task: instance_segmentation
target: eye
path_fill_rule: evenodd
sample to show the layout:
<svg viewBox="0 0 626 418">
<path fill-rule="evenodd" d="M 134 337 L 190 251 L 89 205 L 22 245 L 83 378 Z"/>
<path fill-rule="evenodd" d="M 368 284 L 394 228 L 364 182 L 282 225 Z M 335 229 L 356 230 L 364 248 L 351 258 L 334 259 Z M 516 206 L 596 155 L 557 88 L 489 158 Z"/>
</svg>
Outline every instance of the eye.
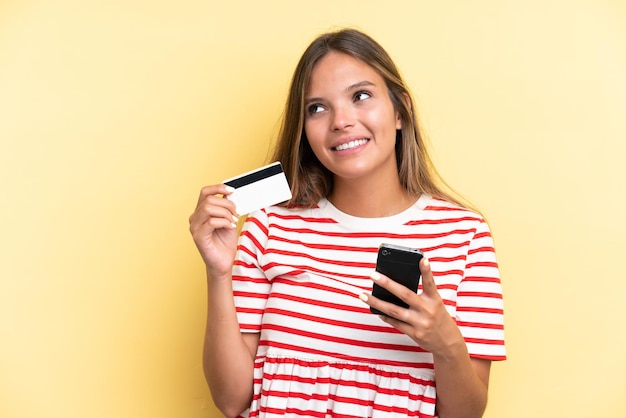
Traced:
<svg viewBox="0 0 626 418">
<path fill-rule="evenodd" d="M 309 114 L 313 114 L 318 113 L 324 110 L 324 108 L 322 105 L 318 104 L 313 104 L 307 107 L 307 113 Z"/>
<path fill-rule="evenodd" d="M 371 95 L 369 92 L 363 91 L 358 91 L 354 96 L 354 100 L 357 101 L 362 101 L 367 99 L 371 97 Z"/>
</svg>

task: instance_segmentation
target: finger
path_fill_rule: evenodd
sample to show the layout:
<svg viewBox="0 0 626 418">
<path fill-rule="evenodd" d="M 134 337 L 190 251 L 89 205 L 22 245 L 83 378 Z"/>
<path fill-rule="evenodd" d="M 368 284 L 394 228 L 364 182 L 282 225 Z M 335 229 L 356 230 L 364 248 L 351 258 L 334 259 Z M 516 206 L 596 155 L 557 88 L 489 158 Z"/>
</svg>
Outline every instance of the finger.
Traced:
<svg viewBox="0 0 626 418">
<path fill-rule="evenodd" d="M 226 218 L 220 217 L 209 218 L 202 222 L 191 223 L 189 229 L 194 240 L 199 249 L 204 247 L 206 243 L 214 239 L 215 233 L 221 230 L 225 232 L 227 230 L 236 231 L 237 227 L 237 223 L 230 221 Z"/>
<path fill-rule="evenodd" d="M 385 275 L 375 271 L 373 271 L 370 277 L 376 284 L 396 296 L 415 310 L 419 310 L 419 302 L 416 293 L 412 290 L 394 281 Z M 372 307 L 401 320 L 406 321 L 409 313 L 406 308 L 394 304 L 377 298 L 371 295 L 365 295 L 365 301 Z"/>
<path fill-rule="evenodd" d="M 406 321 L 402 321 L 402 320 L 387 316 L 380 315 L 379 318 L 384 322 L 392 326 L 404 334 L 411 335 L 413 330 L 413 326 Z"/>
<path fill-rule="evenodd" d="M 202 242 L 209 237 L 213 235 L 215 231 L 222 230 L 234 230 L 237 228 L 237 224 L 229 222 L 221 218 L 213 218 L 204 223 L 190 226 L 190 231 L 192 236 L 196 242 L 198 244 Z"/>
<path fill-rule="evenodd" d="M 420 262 L 420 268 L 422 279 L 422 288 L 423 292 L 427 295 L 433 295 L 438 294 L 437 288 L 428 258 L 424 257 Z"/>
<path fill-rule="evenodd" d="M 231 219 L 224 217 L 210 217 L 206 222 L 201 225 L 200 224 L 200 228 L 207 228 L 207 232 L 210 232 L 211 230 L 226 229 L 237 229 L 237 223 L 235 219 Z"/>
<path fill-rule="evenodd" d="M 197 205 L 189 219 L 190 229 L 193 230 L 210 219 L 213 206 L 228 208 L 230 213 L 233 218 L 233 222 L 237 224 L 236 214 L 237 216 L 235 205 L 229 200 L 224 198 L 224 196 L 230 194 L 234 190 L 232 187 L 221 184 L 216 185 L 206 186 L 201 189 Z"/>
<path fill-rule="evenodd" d="M 383 318 L 394 316 L 399 316 L 401 308 L 391 303 L 381 300 L 370 294 L 364 293 L 359 295 L 359 299 L 367 304 L 371 308 L 378 312 L 382 312 L 384 315 L 378 315 Z"/>
<path fill-rule="evenodd" d="M 397 282 L 391 278 L 376 271 L 371 275 L 372 280 L 380 286 L 383 287 L 394 295 L 401 299 L 404 302 L 412 306 L 417 304 L 416 291 L 402 284 Z M 414 280 L 418 281 L 420 279 L 418 277 L 414 277 Z M 415 283 L 412 286 L 417 287 Z"/>
<path fill-rule="evenodd" d="M 222 184 L 215 184 L 217 185 L 204 186 L 201 190 L 198 200 L 198 205 L 209 196 L 220 195 L 225 196 L 229 195 L 233 193 L 235 189 L 233 187 Z"/>
<path fill-rule="evenodd" d="M 196 209 L 190 217 L 189 221 L 191 230 L 194 230 L 207 223 L 215 228 L 231 226 L 237 226 L 238 218 L 233 212 L 234 210 L 234 204 L 228 200 L 218 197 L 212 196 L 208 196 Z"/>
<path fill-rule="evenodd" d="M 363 293 L 359 295 L 360 299 L 372 308 L 379 312 L 381 312 L 385 315 L 379 315 L 380 318 L 397 328 L 396 323 L 408 323 L 411 315 L 411 310 L 405 308 L 386 301 L 381 300 L 370 294 Z"/>
<path fill-rule="evenodd" d="M 208 211 L 212 205 L 213 206 L 220 207 L 228 209 L 231 215 L 236 215 L 238 216 L 234 202 L 216 194 L 208 194 L 204 195 L 205 191 L 201 192 L 201 198 L 198 203 L 196 208 L 196 212 Z"/>
</svg>

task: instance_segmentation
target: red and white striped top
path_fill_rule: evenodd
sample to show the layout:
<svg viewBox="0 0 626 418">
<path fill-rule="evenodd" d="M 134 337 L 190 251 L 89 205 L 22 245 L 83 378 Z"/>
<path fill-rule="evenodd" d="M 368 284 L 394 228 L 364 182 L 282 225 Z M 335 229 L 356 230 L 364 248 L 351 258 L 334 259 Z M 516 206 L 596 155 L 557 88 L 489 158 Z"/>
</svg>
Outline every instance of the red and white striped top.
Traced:
<svg viewBox="0 0 626 418">
<path fill-rule="evenodd" d="M 430 261 L 437 286 L 447 309 L 460 328 L 472 357 L 496 360 L 505 359 L 502 293 L 492 238 L 487 223 L 477 214 L 429 196 L 423 196 L 411 207 L 398 215 L 382 218 L 357 218 L 341 212 L 325 199 L 316 208 L 300 210 L 272 207 L 252 214 L 247 219 L 240 237 L 238 253 L 233 270 L 233 286 L 241 332 L 261 332 L 255 367 L 253 401 L 245 416 L 254 417 L 304 416 L 311 417 L 434 417 L 436 396 L 432 355 L 418 346 L 413 340 L 381 321 L 357 296 L 364 291 L 371 292 L 372 282 L 368 275 L 374 270 L 378 246 L 383 242 L 421 248 Z"/>
</svg>

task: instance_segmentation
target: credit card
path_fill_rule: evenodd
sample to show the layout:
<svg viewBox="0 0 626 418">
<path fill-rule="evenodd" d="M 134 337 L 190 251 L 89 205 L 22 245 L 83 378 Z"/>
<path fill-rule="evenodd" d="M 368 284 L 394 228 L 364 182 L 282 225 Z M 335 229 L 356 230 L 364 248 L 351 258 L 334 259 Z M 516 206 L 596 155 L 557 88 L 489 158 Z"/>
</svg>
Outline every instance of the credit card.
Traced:
<svg viewBox="0 0 626 418">
<path fill-rule="evenodd" d="M 262 209 L 289 200 L 292 196 L 290 188 L 280 162 L 276 162 L 257 169 L 223 181 L 224 184 L 232 187 L 236 190 L 226 197 L 235 203 L 238 215 L 244 215 L 259 209 Z"/>
</svg>

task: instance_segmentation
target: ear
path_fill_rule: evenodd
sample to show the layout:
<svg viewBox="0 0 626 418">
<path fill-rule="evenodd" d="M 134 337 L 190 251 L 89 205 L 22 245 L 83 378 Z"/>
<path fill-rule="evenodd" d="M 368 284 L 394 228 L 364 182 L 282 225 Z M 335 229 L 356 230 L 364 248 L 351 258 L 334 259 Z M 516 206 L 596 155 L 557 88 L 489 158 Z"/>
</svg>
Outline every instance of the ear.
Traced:
<svg viewBox="0 0 626 418">
<path fill-rule="evenodd" d="M 404 92 L 402 94 L 402 99 L 404 99 L 406 106 L 410 109 L 408 110 L 412 111 L 411 101 L 409 96 L 408 93 Z M 401 118 L 400 113 L 399 111 L 396 111 L 396 129 L 401 129 L 402 127 L 402 122 Z"/>
</svg>

